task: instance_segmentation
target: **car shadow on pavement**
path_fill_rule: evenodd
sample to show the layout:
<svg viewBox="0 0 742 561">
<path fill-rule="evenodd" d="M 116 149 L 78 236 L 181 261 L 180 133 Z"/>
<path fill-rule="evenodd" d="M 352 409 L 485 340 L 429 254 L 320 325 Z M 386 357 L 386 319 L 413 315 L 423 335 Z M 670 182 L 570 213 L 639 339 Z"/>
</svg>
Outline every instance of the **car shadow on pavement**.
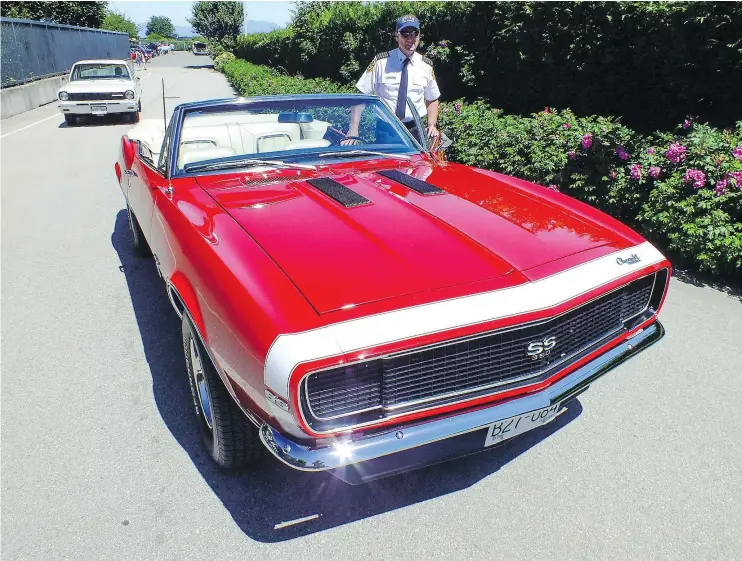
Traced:
<svg viewBox="0 0 742 561">
<path fill-rule="evenodd" d="M 214 65 L 212 62 L 211 64 L 195 65 L 190 65 L 184 66 L 184 68 L 189 69 L 209 69 L 213 70 L 214 69 Z"/>
<path fill-rule="evenodd" d="M 78 118 L 75 125 L 71 126 L 69 125 L 63 120 L 57 128 L 68 128 L 72 129 L 74 128 L 95 127 L 117 125 L 133 125 L 134 123 L 130 122 L 128 118 L 115 114 L 108 115 L 97 117 L 88 117 Z"/>
<path fill-rule="evenodd" d="M 153 260 L 134 257 L 126 210 L 121 210 L 117 216 L 111 241 L 120 258 L 121 270 L 125 275 L 151 376 L 156 406 L 167 427 L 238 525 L 249 538 L 262 542 L 279 542 L 318 532 L 463 490 L 475 485 L 571 422 L 581 414 L 582 406 L 577 399 L 570 400 L 565 411 L 549 424 L 475 455 L 353 487 L 326 473 L 313 474 L 293 470 L 272 457 L 267 450 L 254 466 L 237 473 L 227 472 L 216 467 L 202 447 L 185 371 L 180 330 L 180 321 L 171 306 Z M 496 492 L 491 498 L 495 504 L 498 499 Z M 505 489 L 498 489 L 502 493 L 510 493 Z M 309 520 L 292 524 L 301 519 Z"/>
</svg>

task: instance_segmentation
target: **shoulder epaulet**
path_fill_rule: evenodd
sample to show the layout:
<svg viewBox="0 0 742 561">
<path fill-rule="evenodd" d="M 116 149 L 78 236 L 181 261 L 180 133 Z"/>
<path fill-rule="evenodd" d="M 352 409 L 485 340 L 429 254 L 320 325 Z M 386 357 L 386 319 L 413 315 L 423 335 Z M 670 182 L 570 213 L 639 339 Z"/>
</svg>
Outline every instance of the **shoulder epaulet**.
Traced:
<svg viewBox="0 0 742 561">
<path fill-rule="evenodd" d="M 376 63 L 377 62 L 384 59 L 389 57 L 389 51 L 377 54 L 374 58 L 373 58 L 366 71 L 368 72 L 372 71 Z"/>
<path fill-rule="evenodd" d="M 433 67 L 433 61 L 429 58 L 427 56 L 423 56 L 422 58 L 423 62 L 424 62 L 432 67 Z"/>
</svg>

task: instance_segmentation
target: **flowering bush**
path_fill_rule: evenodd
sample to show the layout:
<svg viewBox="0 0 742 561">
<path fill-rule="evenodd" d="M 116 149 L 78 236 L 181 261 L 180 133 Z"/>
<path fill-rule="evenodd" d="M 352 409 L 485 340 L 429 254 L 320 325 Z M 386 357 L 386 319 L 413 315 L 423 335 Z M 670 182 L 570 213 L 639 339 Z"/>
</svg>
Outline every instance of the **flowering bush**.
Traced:
<svg viewBox="0 0 742 561">
<path fill-rule="evenodd" d="M 459 113 L 449 112 L 439 119 L 439 127 L 455 141 L 449 152 L 450 159 L 524 178 L 578 198 L 614 216 L 636 228 L 673 257 L 702 270 L 728 275 L 742 275 L 742 122 L 738 122 L 736 131 L 722 131 L 697 122 L 688 127 L 677 126 L 678 133 L 659 133 L 643 136 L 606 117 L 576 117 L 570 112 L 551 109 L 526 117 L 505 115 L 482 102 L 468 103 L 458 101 Z"/>
</svg>

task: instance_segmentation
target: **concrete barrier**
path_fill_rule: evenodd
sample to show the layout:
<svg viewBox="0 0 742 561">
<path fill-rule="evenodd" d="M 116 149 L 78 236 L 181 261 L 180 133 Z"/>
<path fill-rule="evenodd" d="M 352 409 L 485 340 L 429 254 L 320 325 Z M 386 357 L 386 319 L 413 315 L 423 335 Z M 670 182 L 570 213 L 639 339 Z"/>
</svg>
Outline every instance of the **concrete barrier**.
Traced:
<svg viewBox="0 0 742 561">
<path fill-rule="evenodd" d="M 5 119 L 24 112 L 28 111 L 57 100 L 57 91 L 63 84 L 67 83 L 68 75 L 60 75 L 17 86 L 4 88 L 0 92 L 0 119 Z"/>
</svg>

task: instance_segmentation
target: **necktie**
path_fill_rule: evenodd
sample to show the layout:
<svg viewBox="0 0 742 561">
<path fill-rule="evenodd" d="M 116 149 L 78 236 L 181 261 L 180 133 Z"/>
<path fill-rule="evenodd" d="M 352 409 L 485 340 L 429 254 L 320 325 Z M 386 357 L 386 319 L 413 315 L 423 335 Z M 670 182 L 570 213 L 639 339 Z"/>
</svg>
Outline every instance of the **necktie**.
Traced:
<svg viewBox="0 0 742 561">
<path fill-rule="evenodd" d="M 402 69 L 397 102 L 395 113 L 400 120 L 404 120 L 407 97 L 408 71 L 408 64 L 411 60 L 406 57 L 402 64 Z"/>
</svg>

